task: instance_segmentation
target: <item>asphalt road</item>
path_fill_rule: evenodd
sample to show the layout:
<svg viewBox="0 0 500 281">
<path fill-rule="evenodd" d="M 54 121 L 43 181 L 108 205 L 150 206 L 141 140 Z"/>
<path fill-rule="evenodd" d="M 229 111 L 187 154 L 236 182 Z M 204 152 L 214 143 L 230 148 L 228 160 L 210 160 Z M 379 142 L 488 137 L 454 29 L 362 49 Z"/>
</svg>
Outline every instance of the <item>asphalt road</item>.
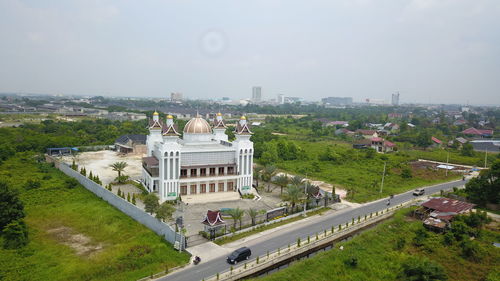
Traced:
<svg viewBox="0 0 500 281">
<path fill-rule="evenodd" d="M 316 220 L 314 224 L 308 224 L 290 229 L 284 231 L 278 235 L 273 235 L 268 239 L 258 239 L 249 242 L 246 246 L 252 250 L 252 257 L 260 256 L 279 248 L 287 247 L 290 244 L 296 243 L 298 237 L 305 238 L 310 235 L 312 236 L 326 229 L 330 229 L 332 225 L 335 226 L 349 222 L 354 218 L 382 210 L 387 208 L 387 199 L 388 198 L 364 204 L 359 207 L 353 208 L 344 211 L 323 216 L 320 220 Z M 167 281 L 190 281 L 201 280 L 226 270 L 231 266 L 226 262 L 225 257 L 216 259 L 205 262 L 203 260 L 200 264 L 179 272 L 171 274 L 159 279 Z M 425 188 L 425 195 L 431 194 L 465 184 L 467 181 L 458 180 L 456 181 L 430 186 Z M 414 199 L 417 196 L 412 195 L 413 190 L 393 196 L 395 197 L 391 201 L 391 205 L 397 205 Z"/>
</svg>

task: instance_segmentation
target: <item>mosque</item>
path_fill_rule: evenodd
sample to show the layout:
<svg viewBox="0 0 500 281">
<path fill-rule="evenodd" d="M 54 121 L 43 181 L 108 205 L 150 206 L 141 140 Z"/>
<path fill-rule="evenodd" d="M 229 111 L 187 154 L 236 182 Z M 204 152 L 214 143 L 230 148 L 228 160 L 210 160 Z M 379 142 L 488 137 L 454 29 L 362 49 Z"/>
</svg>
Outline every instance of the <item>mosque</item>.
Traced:
<svg viewBox="0 0 500 281">
<path fill-rule="evenodd" d="M 146 139 L 147 157 L 142 158 L 142 182 L 149 192 L 157 193 L 161 202 L 168 200 L 174 200 L 185 195 L 204 194 L 218 192 L 239 192 L 243 194 L 249 193 L 252 185 L 253 161 L 253 143 L 250 139 L 252 133 L 246 119 L 243 115 L 235 126 L 235 140 L 230 142 L 226 133 L 227 126 L 224 122 L 222 114 L 218 113 L 211 124 L 198 115 L 186 123 L 181 137 L 172 115 L 168 115 L 165 122 L 161 121 L 158 113 L 154 112 L 153 118 L 149 123 L 149 134 Z"/>
</svg>

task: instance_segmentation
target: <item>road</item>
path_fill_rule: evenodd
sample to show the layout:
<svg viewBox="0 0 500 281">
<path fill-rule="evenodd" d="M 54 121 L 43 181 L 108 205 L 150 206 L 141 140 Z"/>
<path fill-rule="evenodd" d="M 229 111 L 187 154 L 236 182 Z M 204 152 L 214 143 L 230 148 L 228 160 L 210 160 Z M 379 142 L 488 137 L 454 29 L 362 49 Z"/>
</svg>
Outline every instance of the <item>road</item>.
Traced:
<svg viewBox="0 0 500 281">
<path fill-rule="evenodd" d="M 320 220 L 314 220 L 314 224 L 306 224 L 300 225 L 291 229 L 284 229 L 283 232 L 275 233 L 264 239 L 256 239 L 248 242 L 245 246 L 249 247 L 252 251 L 252 257 L 260 256 L 276 249 L 286 247 L 290 244 L 296 243 L 298 237 L 304 238 L 310 235 L 312 236 L 316 234 L 339 224 L 343 224 L 350 221 L 354 218 L 379 211 L 387 208 L 387 199 L 388 198 L 364 204 L 358 207 L 345 209 L 341 211 L 322 216 Z M 193 266 L 181 271 L 171 274 L 159 279 L 166 281 L 190 281 L 201 280 L 226 270 L 231 267 L 225 260 L 225 256 L 205 262 L 202 261 L 199 265 Z M 449 190 L 456 186 L 460 186 L 466 183 L 466 181 L 459 180 L 427 187 L 425 189 L 425 194 L 432 194 L 444 190 Z M 393 196 L 395 197 L 391 201 L 391 205 L 397 205 L 411 200 L 415 198 L 412 194 L 413 190 Z"/>
</svg>

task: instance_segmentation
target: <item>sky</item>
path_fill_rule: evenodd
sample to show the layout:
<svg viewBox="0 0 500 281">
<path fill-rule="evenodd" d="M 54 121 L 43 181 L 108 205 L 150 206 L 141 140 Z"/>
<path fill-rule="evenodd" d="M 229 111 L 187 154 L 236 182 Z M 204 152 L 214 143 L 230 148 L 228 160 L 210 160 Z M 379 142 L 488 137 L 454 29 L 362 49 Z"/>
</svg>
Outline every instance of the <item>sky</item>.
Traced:
<svg viewBox="0 0 500 281">
<path fill-rule="evenodd" d="M 400 102 L 482 104 L 500 104 L 500 0 L 301 0 L 204 1 L 176 0 L 102 0 L 0 0 L 0 92 L 84 95 L 169 97 L 171 92 L 180 92 L 190 99 L 228 97 L 235 99 L 251 97 L 252 86 L 261 86 L 263 99 L 271 99 L 280 94 L 314 100 L 329 96 L 350 97 L 360 102 L 368 98 L 390 100 L 391 94 L 400 91 Z"/>
</svg>

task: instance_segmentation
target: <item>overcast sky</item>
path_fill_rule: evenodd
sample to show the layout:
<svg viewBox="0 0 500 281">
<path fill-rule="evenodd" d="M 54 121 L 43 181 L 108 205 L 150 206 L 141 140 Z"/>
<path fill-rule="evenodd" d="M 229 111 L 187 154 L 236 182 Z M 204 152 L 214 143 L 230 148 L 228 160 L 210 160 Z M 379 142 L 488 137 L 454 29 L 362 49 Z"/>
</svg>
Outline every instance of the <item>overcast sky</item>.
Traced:
<svg viewBox="0 0 500 281">
<path fill-rule="evenodd" d="M 296 1 L 292 0 L 210 1 L 127 0 L 113 1 L 81 0 L 0 0 L 0 92 L 30 92 L 54 94 L 76 94 L 168 97 L 171 92 L 182 92 L 187 98 L 250 98 L 252 86 L 262 86 L 263 99 L 275 98 L 278 93 L 315 100 L 328 96 L 351 96 L 356 101 L 372 98 L 390 100 L 390 95 L 397 90 L 401 93 L 401 102 L 500 104 L 500 0 L 390 0 Z"/>
</svg>

